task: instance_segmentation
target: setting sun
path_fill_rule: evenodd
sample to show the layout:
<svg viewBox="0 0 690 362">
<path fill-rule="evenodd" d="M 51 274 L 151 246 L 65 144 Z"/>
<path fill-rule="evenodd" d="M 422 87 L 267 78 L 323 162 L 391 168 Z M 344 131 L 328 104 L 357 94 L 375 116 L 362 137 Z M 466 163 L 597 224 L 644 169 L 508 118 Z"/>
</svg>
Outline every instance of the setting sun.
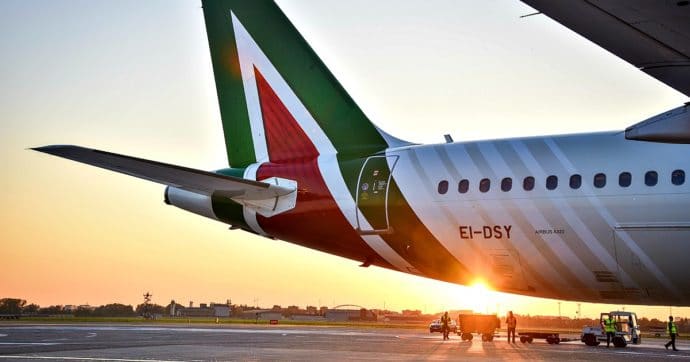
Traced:
<svg viewBox="0 0 690 362">
<path fill-rule="evenodd" d="M 482 279 L 476 279 L 467 289 L 467 293 L 466 298 L 469 304 L 475 312 L 488 313 L 498 312 L 498 306 L 496 302 L 497 299 L 493 296 L 493 293 L 490 289 L 489 285 Z"/>
<path fill-rule="evenodd" d="M 486 292 L 490 290 L 489 286 L 485 281 L 481 279 L 476 279 L 470 286 L 470 288 L 477 291 Z"/>
</svg>

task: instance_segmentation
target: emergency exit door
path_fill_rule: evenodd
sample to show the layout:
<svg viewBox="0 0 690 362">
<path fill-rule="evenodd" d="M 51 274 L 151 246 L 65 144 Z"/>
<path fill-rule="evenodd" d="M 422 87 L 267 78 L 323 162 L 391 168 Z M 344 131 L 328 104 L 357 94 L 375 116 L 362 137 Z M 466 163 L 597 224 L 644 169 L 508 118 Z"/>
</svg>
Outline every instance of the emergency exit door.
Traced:
<svg viewBox="0 0 690 362">
<path fill-rule="evenodd" d="M 389 221 L 388 208 L 388 201 L 389 185 L 394 167 L 397 162 L 398 156 L 372 156 L 365 161 L 360 172 L 357 187 L 357 215 L 358 231 L 362 234 L 382 234 L 391 232 Z"/>
</svg>

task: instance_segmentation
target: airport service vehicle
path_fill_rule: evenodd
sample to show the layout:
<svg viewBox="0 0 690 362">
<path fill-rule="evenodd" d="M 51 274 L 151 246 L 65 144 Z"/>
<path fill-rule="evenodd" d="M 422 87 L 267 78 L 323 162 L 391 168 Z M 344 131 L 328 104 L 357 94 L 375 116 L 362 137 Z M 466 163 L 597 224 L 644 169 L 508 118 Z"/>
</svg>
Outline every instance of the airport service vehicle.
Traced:
<svg viewBox="0 0 690 362">
<path fill-rule="evenodd" d="M 518 333 L 520 343 L 532 343 L 534 339 L 543 339 L 549 344 L 560 344 L 561 341 L 560 334 L 555 332 L 522 332 Z"/>
<path fill-rule="evenodd" d="M 656 338 L 664 336 L 668 334 L 666 327 L 650 327 L 648 331 L 651 335 L 652 333 Z"/>
<path fill-rule="evenodd" d="M 612 342 L 615 347 L 621 348 L 626 347 L 628 343 L 636 344 L 640 344 L 642 339 L 639 326 L 637 323 L 637 318 L 635 313 L 622 311 L 612 311 L 607 313 L 600 313 L 600 326 L 587 326 L 583 328 L 581 336 L 581 341 L 589 346 L 598 346 L 601 342 L 606 343 L 606 334 L 603 326 L 604 320 L 608 319 L 609 315 L 613 317 L 616 331 Z"/>
<path fill-rule="evenodd" d="M 228 224 L 233 229 L 286 241 L 371 265 L 467 286 L 482 278 L 495 290 L 537 297 L 594 302 L 659 305 L 690 305 L 690 279 L 684 269 L 690 247 L 690 181 L 685 178 L 690 169 L 690 113 L 687 104 L 620 131 L 469 142 L 452 142 L 424 145 L 401 140 L 378 128 L 352 99 L 274 2 L 267 0 L 202 0 L 203 9 L 229 165 L 224 169 L 206 171 L 71 145 L 44 146 L 34 150 L 164 184 L 164 203 Z M 690 55 L 684 39 L 690 38 L 688 12 L 674 2 L 611 1 L 599 6 L 589 1 L 523 1 L 589 38 L 684 94 L 690 95 Z"/>
<path fill-rule="evenodd" d="M 442 324 L 440 319 L 435 319 L 430 323 L 429 328 L 430 333 L 438 332 L 441 333 L 442 331 Z M 457 333 L 457 325 L 455 321 L 451 319 L 449 322 L 449 329 L 451 333 Z"/>
<path fill-rule="evenodd" d="M 475 333 L 481 334 L 482 341 L 493 341 L 494 335 L 497 329 L 500 328 L 500 319 L 494 314 L 460 314 L 458 317 L 458 329 L 457 333 L 463 341 L 472 341 L 474 332 Z"/>
</svg>

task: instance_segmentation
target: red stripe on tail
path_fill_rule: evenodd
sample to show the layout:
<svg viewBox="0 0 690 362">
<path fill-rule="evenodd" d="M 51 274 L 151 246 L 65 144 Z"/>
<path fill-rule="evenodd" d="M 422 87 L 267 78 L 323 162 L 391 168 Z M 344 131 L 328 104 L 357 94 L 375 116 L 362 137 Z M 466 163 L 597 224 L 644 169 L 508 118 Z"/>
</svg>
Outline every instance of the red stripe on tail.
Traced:
<svg viewBox="0 0 690 362">
<path fill-rule="evenodd" d="M 298 187 L 296 207 L 290 211 L 267 218 L 257 214 L 257 220 L 264 231 L 275 237 L 311 248 L 361 261 L 368 260 L 377 265 L 392 268 L 390 264 L 380 258 L 360 237 L 347 220 L 330 193 L 319 169 L 318 162 L 319 151 L 259 71 L 254 68 L 269 158 L 270 162 L 262 164 L 257 171 L 256 179 L 260 181 L 274 176 L 297 181 Z"/>
<path fill-rule="evenodd" d="M 255 67 L 254 69 L 263 119 L 267 147 L 270 161 L 276 163 L 295 162 L 306 161 L 318 157 L 318 151 L 311 141 L 259 71 Z"/>
</svg>

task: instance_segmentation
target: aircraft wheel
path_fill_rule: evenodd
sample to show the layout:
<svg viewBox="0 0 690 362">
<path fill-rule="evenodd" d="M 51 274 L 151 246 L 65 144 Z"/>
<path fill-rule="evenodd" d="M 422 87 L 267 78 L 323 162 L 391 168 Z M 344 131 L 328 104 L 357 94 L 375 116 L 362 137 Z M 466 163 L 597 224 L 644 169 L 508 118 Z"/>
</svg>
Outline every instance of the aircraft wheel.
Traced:
<svg viewBox="0 0 690 362">
<path fill-rule="evenodd" d="M 532 337 L 528 337 L 527 340 L 527 342 L 531 344 L 532 342 L 533 344 L 533 339 Z"/>
<path fill-rule="evenodd" d="M 526 337 L 522 336 L 520 336 L 520 342 L 522 343 L 526 343 L 527 341 Z"/>
</svg>

